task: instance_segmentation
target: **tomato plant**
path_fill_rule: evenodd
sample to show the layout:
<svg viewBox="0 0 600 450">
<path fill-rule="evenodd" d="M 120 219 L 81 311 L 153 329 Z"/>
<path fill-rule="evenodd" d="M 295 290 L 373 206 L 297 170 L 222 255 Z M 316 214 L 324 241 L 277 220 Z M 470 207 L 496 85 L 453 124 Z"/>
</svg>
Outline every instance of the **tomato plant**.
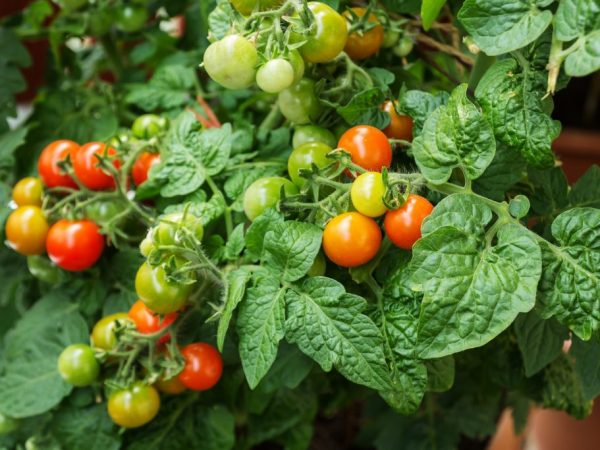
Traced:
<svg viewBox="0 0 600 450">
<path fill-rule="evenodd" d="M 78 180 L 87 188 L 94 190 L 110 189 L 115 187 L 115 181 L 113 175 L 109 174 L 107 169 L 102 167 L 102 160 L 113 159 L 106 164 L 112 164 L 117 170 L 120 166 L 120 161 L 113 158 L 116 154 L 116 150 L 100 142 L 91 142 L 81 146 L 71 154 L 74 172 Z"/>
<path fill-rule="evenodd" d="M 210 45 L 204 54 L 203 64 L 207 72 L 214 81 L 229 89 L 241 89 L 249 87 L 254 83 L 256 74 L 256 66 L 258 62 L 258 58 L 256 49 L 251 42 L 239 35 L 230 35 Z"/>
<path fill-rule="evenodd" d="M 117 345 L 117 336 L 115 333 L 116 327 L 123 327 L 132 322 L 132 320 L 127 313 L 116 313 L 104 317 L 95 324 L 92 330 L 91 337 L 91 342 L 93 347 L 104 350 L 111 350 Z"/>
<path fill-rule="evenodd" d="M 325 144 L 332 148 L 337 147 L 337 141 L 332 132 L 324 128 L 313 125 L 304 125 L 295 127 L 292 144 L 294 149 L 304 144 L 308 143 L 317 142 Z"/>
<path fill-rule="evenodd" d="M 418 195 L 411 194 L 400 208 L 387 212 L 384 223 L 386 234 L 395 245 L 406 250 L 410 250 L 418 239 L 420 239 L 422 235 L 421 229 L 424 219 L 431 214 L 434 208 L 432 204 L 426 199 Z"/>
<path fill-rule="evenodd" d="M 49 230 L 46 241 L 46 250 L 51 260 L 57 265 L 65 270 L 74 271 L 80 271 L 85 270 L 93 266 L 98 260 L 102 254 L 104 249 L 104 237 L 100 234 L 98 226 L 94 223 L 88 220 L 76 220 L 76 221 L 61 219 L 52 225 Z"/>
<path fill-rule="evenodd" d="M 145 182 L 148 178 L 148 174 L 151 168 L 156 165 L 160 162 L 160 154 L 156 153 L 144 152 L 140 156 L 135 162 L 132 169 L 132 176 L 135 184 L 138 186 Z"/>
<path fill-rule="evenodd" d="M 298 186 L 302 186 L 307 180 L 300 174 L 300 170 L 311 170 L 313 165 L 321 169 L 332 162 L 327 156 L 328 153 L 332 151 L 332 148 L 325 144 L 318 142 L 309 142 L 307 143 L 295 148 L 288 159 L 288 173 L 292 181 Z"/>
<path fill-rule="evenodd" d="M 294 68 L 290 62 L 281 58 L 277 58 L 269 61 L 259 68 L 256 75 L 256 81 L 259 88 L 268 93 L 278 93 L 288 88 L 293 84 L 295 77 L 295 73 Z"/>
<path fill-rule="evenodd" d="M 43 187 L 39 178 L 31 177 L 27 177 L 20 180 L 14 187 L 12 193 L 12 197 L 17 206 L 28 206 L 26 205 L 42 207 L 42 197 Z"/>
<path fill-rule="evenodd" d="M 335 217 L 327 224 L 323 233 L 323 249 L 328 258 L 333 262 L 343 267 L 354 267 L 359 266 L 368 262 L 376 255 L 381 245 L 382 236 L 379 227 L 375 221 L 359 213 L 353 212 L 348 212 Z"/>
<path fill-rule="evenodd" d="M 393 102 L 388 101 L 383 104 L 382 109 L 390 116 L 390 123 L 383 131 L 387 137 L 394 139 L 398 139 L 407 141 L 411 141 L 412 139 L 413 120 L 409 116 L 400 114 L 396 110 L 396 108 Z"/>
<path fill-rule="evenodd" d="M 143 301 L 139 300 L 133 304 L 128 313 L 129 318 L 134 322 L 138 331 L 145 334 L 151 334 L 156 333 L 166 328 L 174 322 L 177 317 L 177 313 L 171 313 L 161 317 L 152 311 L 145 305 Z M 166 332 L 157 342 L 160 344 L 166 342 L 170 339 L 170 334 Z"/>
<path fill-rule="evenodd" d="M 38 255 L 43 253 L 46 246 L 46 242 L 49 228 L 47 221 L 41 209 L 36 206 L 22 206 L 11 213 L 7 220 L 5 229 L 7 242 L 10 247 L 19 253 L 26 255 Z"/>
<path fill-rule="evenodd" d="M 89 345 L 83 344 L 72 344 L 63 350 L 58 360 L 58 369 L 62 378 L 69 383 L 77 387 L 83 387 L 92 384 L 98 377 L 100 370 L 100 366 L 95 357 L 93 349 Z"/>
<path fill-rule="evenodd" d="M 244 195 L 243 205 L 246 215 L 250 220 L 254 220 L 269 208 L 275 207 L 279 201 L 283 190 L 286 196 L 294 195 L 298 193 L 298 189 L 291 181 L 281 177 L 268 177 L 259 179 L 249 186 Z"/>
<path fill-rule="evenodd" d="M 384 167 L 390 167 L 392 159 L 392 148 L 385 134 L 377 128 L 370 126 L 356 126 L 345 132 L 339 140 L 338 147 L 350 153 L 353 162 L 359 166 L 370 171 L 380 171 Z"/>
<path fill-rule="evenodd" d="M 165 269 L 161 266 L 152 267 L 148 263 L 144 263 L 139 269 L 135 277 L 135 286 L 137 294 L 147 307 L 152 311 L 159 314 L 168 314 L 173 313 L 181 309 L 186 303 L 192 291 L 192 285 L 184 284 L 174 281 L 169 281 Z"/>
<path fill-rule="evenodd" d="M 220 353 L 211 345 L 204 343 L 194 343 L 188 345 L 182 349 L 182 354 L 185 360 L 185 364 L 183 369 L 178 378 L 186 388 L 193 390 L 200 391 L 208 390 L 215 386 L 221 377 L 223 370 L 223 363 Z"/>
<path fill-rule="evenodd" d="M 287 119 L 296 124 L 301 125 L 307 124 L 317 117 L 321 110 L 320 104 L 314 90 L 316 85 L 313 80 L 307 79 L 302 79 L 297 83 L 279 93 L 278 100 L 278 105 L 282 113 Z"/>
<path fill-rule="evenodd" d="M 119 390 L 111 394 L 108 401 L 108 413 L 112 420 L 118 425 L 124 428 L 136 428 L 144 425 L 151 421 L 158 413 L 160 406 L 160 398 L 158 393 L 154 387 L 146 385 L 137 381 L 131 386 L 125 389 Z"/>
<path fill-rule="evenodd" d="M 135 137 L 142 139 L 148 139 L 156 136 L 165 131 L 168 127 L 168 121 L 166 118 L 153 114 L 145 114 L 136 118 L 132 125 L 132 132 Z"/>
<path fill-rule="evenodd" d="M 79 149 L 79 145 L 73 141 L 67 140 L 58 140 L 47 145 L 42 151 L 38 160 L 38 173 L 45 186 L 52 188 L 57 187 L 65 187 L 76 188 L 77 186 L 73 180 L 58 164 L 71 156 L 75 151 Z"/>
<path fill-rule="evenodd" d="M 351 58 L 358 60 L 366 59 L 377 53 L 381 47 L 384 39 L 384 30 L 376 16 L 370 13 L 367 20 L 367 25 L 371 28 L 367 30 L 361 30 L 350 33 L 347 39 L 344 50 Z M 360 20 L 367 12 L 365 8 L 359 7 L 353 7 L 344 15 L 348 18 L 355 17 Z"/>
<path fill-rule="evenodd" d="M 388 210 L 383 199 L 385 192 L 385 187 L 381 173 L 377 172 L 368 172 L 362 174 L 353 181 L 351 191 L 351 196 L 352 202 L 357 211 L 366 216 L 371 217 L 378 217 L 384 214 Z"/>
</svg>

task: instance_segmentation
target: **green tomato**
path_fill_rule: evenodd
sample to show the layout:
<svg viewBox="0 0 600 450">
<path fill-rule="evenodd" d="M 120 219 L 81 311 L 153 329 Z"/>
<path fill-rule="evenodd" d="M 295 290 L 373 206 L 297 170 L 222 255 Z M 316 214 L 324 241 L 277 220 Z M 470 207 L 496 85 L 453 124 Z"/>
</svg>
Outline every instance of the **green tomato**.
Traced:
<svg viewBox="0 0 600 450">
<path fill-rule="evenodd" d="M 92 330 L 91 339 L 92 346 L 104 350 L 112 350 L 117 344 L 117 337 L 115 333 L 115 329 L 118 325 L 123 326 L 128 323 L 133 323 L 127 314 L 128 313 L 117 313 L 104 317 L 97 322 Z"/>
<path fill-rule="evenodd" d="M 130 33 L 138 31 L 142 29 L 148 19 L 148 13 L 146 8 L 142 6 L 126 5 L 118 8 L 117 25 L 122 31 Z"/>
<path fill-rule="evenodd" d="M 293 85 L 301 81 L 304 75 L 305 71 L 305 64 L 304 60 L 298 50 L 293 50 L 288 53 L 288 58 L 293 68 L 294 72 L 294 78 Z"/>
<path fill-rule="evenodd" d="M 101 200 L 90 204 L 90 205 L 85 208 L 86 217 L 93 222 L 100 226 L 105 225 L 113 220 L 116 216 L 124 211 L 124 206 L 121 202 L 112 200 Z"/>
<path fill-rule="evenodd" d="M 322 276 L 325 274 L 327 265 L 325 256 L 320 252 L 319 252 L 316 257 L 310 269 L 308 270 L 307 275 L 311 277 Z"/>
<path fill-rule="evenodd" d="M 282 177 L 266 177 L 257 180 L 249 186 L 245 192 L 243 204 L 245 213 L 249 220 L 253 220 L 269 208 L 275 207 L 281 198 L 281 191 L 282 187 L 287 197 L 298 194 L 298 189 L 291 181 Z"/>
<path fill-rule="evenodd" d="M 127 389 L 120 390 L 112 393 L 109 397 L 107 406 L 109 415 L 116 424 L 124 428 L 136 428 L 144 425 L 151 421 L 157 414 L 160 408 L 160 397 L 156 389 L 141 382 L 136 382 Z"/>
<path fill-rule="evenodd" d="M 399 57 L 404 57 L 411 53 L 414 46 L 413 40 L 405 36 L 401 38 L 393 49 L 393 53 Z"/>
<path fill-rule="evenodd" d="M 384 33 L 384 39 L 382 44 L 382 48 L 393 48 L 398 41 L 401 34 L 397 31 L 387 30 Z"/>
<path fill-rule="evenodd" d="M 318 116 L 321 111 L 321 105 L 315 93 L 315 81 L 306 78 L 291 87 L 280 92 L 278 98 L 278 105 L 284 117 L 288 120 L 296 124 L 301 125 L 308 124 Z"/>
<path fill-rule="evenodd" d="M 226 88 L 234 90 L 248 88 L 254 83 L 256 75 L 256 68 L 258 61 L 258 55 L 255 46 L 245 38 L 239 35 L 230 35 L 210 45 L 204 53 L 203 64 L 209 76 L 216 82 Z"/>
<path fill-rule="evenodd" d="M 303 125 L 295 128 L 292 143 L 294 149 L 304 144 L 314 142 L 319 142 L 327 145 L 332 148 L 336 148 L 338 140 L 335 137 L 329 130 L 315 125 Z"/>
<path fill-rule="evenodd" d="M 20 421 L 12 418 L 1 413 L 0 414 L 0 436 L 8 434 L 18 429 L 20 425 Z"/>
<path fill-rule="evenodd" d="M 318 142 L 309 142 L 294 149 L 288 160 L 288 172 L 290 177 L 294 184 L 300 187 L 306 183 L 306 179 L 300 175 L 300 169 L 311 169 L 313 164 L 320 168 L 322 168 L 328 165 L 332 162 L 327 156 L 328 153 L 332 151 L 332 148 L 325 144 Z"/>
<path fill-rule="evenodd" d="M 284 0 L 229 0 L 235 9 L 243 15 L 247 16 L 256 10 L 259 11 L 263 11 L 276 8 L 282 5 Z"/>
<path fill-rule="evenodd" d="M 61 269 L 50 261 L 46 256 L 33 255 L 27 257 L 27 264 L 30 273 L 39 280 L 45 283 L 51 284 L 55 284 L 59 282 L 62 276 Z"/>
<path fill-rule="evenodd" d="M 98 377 L 100 370 L 100 366 L 95 357 L 94 351 L 89 345 L 83 344 L 74 344 L 65 348 L 58 358 L 58 370 L 62 378 L 69 383 L 77 387 L 82 387 L 91 385 Z"/>
<path fill-rule="evenodd" d="M 150 229 L 145 237 L 141 242 L 139 247 L 141 255 L 147 258 L 153 249 L 154 248 L 154 244 L 153 237 L 154 229 Z"/>
<path fill-rule="evenodd" d="M 140 139 L 148 139 L 163 133 L 168 127 L 168 120 L 160 116 L 153 114 L 145 114 L 138 117 L 133 123 L 132 128 L 132 132 L 134 136 Z"/>
<path fill-rule="evenodd" d="M 311 33 L 307 36 L 300 33 L 296 33 L 292 32 L 291 39 L 292 42 L 305 42 L 299 50 L 305 60 L 314 63 L 325 63 L 334 60 L 343 50 L 346 44 L 348 33 L 348 29 L 346 19 L 336 11 L 325 3 L 317 2 L 309 2 L 308 6 L 314 17 L 314 21 Z"/>
<path fill-rule="evenodd" d="M 294 68 L 290 62 L 282 58 L 278 58 L 269 61 L 258 69 L 256 77 L 256 82 L 259 88 L 268 93 L 278 93 L 292 85 L 294 81 Z"/>
<path fill-rule="evenodd" d="M 101 7 L 90 12 L 89 16 L 88 29 L 89 33 L 93 36 L 100 37 L 106 34 L 110 29 L 112 25 L 113 21 L 113 13 L 108 8 Z"/>
<path fill-rule="evenodd" d="M 189 213 L 185 214 L 185 218 L 183 212 L 177 212 L 166 215 L 160 218 L 158 226 L 156 227 L 155 236 L 159 244 L 164 245 L 178 245 L 180 242 L 180 235 L 181 229 L 185 228 L 185 230 L 192 234 L 200 241 L 202 240 L 204 232 L 202 221 L 195 216 Z"/>
<path fill-rule="evenodd" d="M 161 265 L 153 267 L 146 262 L 141 266 L 136 275 L 135 282 L 136 291 L 139 297 L 149 309 L 158 314 L 167 314 L 175 312 L 181 309 L 186 303 L 194 287 L 190 284 L 185 284 L 167 280 L 167 272 Z"/>
<path fill-rule="evenodd" d="M 366 172 L 357 177 L 352 184 L 351 191 L 351 196 L 352 202 L 357 211 L 366 216 L 374 218 L 382 215 L 388 210 L 383 202 L 383 197 L 385 193 L 385 187 L 381 172 Z"/>
</svg>

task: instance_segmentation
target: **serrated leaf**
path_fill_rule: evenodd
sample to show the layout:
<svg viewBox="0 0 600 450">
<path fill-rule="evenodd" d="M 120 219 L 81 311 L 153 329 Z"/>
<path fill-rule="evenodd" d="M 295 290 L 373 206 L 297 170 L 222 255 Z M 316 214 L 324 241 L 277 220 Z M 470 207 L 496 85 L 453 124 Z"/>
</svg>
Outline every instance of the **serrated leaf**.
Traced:
<svg viewBox="0 0 600 450">
<path fill-rule="evenodd" d="M 337 111 L 346 122 L 351 125 L 370 125 L 380 129 L 383 129 L 389 125 L 390 118 L 388 114 L 381 110 L 380 106 L 385 100 L 385 95 L 380 88 L 371 88 L 353 96 L 349 103 L 337 109 Z"/>
<path fill-rule="evenodd" d="M 544 381 L 542 395 L 542 403 L 544 407 L 565 411 L 566 412 L 577 419 L 583 419 L 591 413 L 593 405 L 593 400 L 585 400 L 582 389 L 582 385 L 575 372 L 572 361 L 565 355 L 560 356 L 544 370 Z"/>
<path fill-rule="evenodd" d="M 129 85 L 129 91 L 125 98 L 126 102 L 137 106 L 144 110 L 149 112 L 159 109 L 165 109 L 167 110 L 182 106 L 190 99 L 189 90 L 193 88 L 196 82 L 196 76 L 192 68 L 178 65 L 167 65 L 157 69 L 150 81 L 146 83 L 135 84 Z"/>
<path fill-rule="evenodd" d="M 229 259 L 234 259 L 241 254 L 244 249 L 245 245 L 244 232 L 244 224 L 240 223 L 235 227 L 230 235 L 225 247 L 225 257 Z"/>
<path fill-rule="evenodd" d="M 568 191 L 569 187 L 565 174 L 561 168 L 554 168 L 550 170 L 539 170 L 531 169 L 528 171 L 530 180 L 534 187 L 534 192 L 530 199 L 532 210 L 538 215 L 551 217 L 567 208 L 569 204 Z"/>
<path fill-rule="evenodd" d="M 570 348 L 570 353 L 575 359 L 575 371 L 581 383 L 582 393 L 585 399 L 592 400 L 600 394 L 600 339 L 596 337 L 587 342 L 582 341 L 575 337 Z"/>
<path fill-rule="evenodd" d="M 430 115 L 439 107 L 447 103 L 450 94 L 443 91 L 439 92 L 435 95 L 428 92 L 416 90 L 409 90 L 401 93 L 399 100 L 399 107 L 400 111 L 405 113 L 411 117 L 413 121 L 413 137 L 420 135 L 425 122 Z"/>
<path fill-rule="evenodd" d="M 57 440 L 65 450 L 118 450 L 121 446 L 121 438 L 118 433 L 118 429 L 110 419 L 107 413 L 104 405 L 99 404 L 84 408 L 78 408 L 73 406 L 65 408 L 61 408 L 53 418 L 51 429 L 53 434 Z"/>
<path fill-rule="evenodd" d="M 505 197 L 507 191 L 527 175 L 526 167 L 526 163 L 516 150 L 509 148 L 501 142 L 497 142 L 497 147 L 495 156 L 492 162 L 485 171 L 473 184 L 473 189 L 475 192 L 497 201 L 502 201 Z"/>
<path fill-rule="evenodd" d="M 248 269 L 243 266 L 228 273 L 224 295 L 224 305 L 222 313 L 220 317 L 217 332 L 217 346 L 222 353 L 226 335 L 233 313 L 243 298 L 246 290 L 246 285 L 250 279 L 251 273 Z"/>
<path fill-rule="evenodd" d="M 255 219 L 247 230 L 245 238 L 246 242 L 246 255 L 250 257 L 252 260 L 256 260 L 260 259 L 263 252 L 264 240 L 267 233 L 271 228 L 283 223 L 283 217 L 280 213 L 273 209 L 268 209 Z"/>
<path fill-rule="evenodd" d="M 568 195 L 569 202 L 572 207 L 587 207 L 600 208 L 600 167 L 596 165 L 593 165 L 582 175 L 572 187 Z"/>
<path fill-rule="evenodd" d="M 427 369 L 427 390 L 431 392 L 444 392 L 450 390 L 454 384 L 455 376 L 455 362 L 454 357 L 450 356 L 442 358 L 429 360 L 424 363 Z"/>
</svg>

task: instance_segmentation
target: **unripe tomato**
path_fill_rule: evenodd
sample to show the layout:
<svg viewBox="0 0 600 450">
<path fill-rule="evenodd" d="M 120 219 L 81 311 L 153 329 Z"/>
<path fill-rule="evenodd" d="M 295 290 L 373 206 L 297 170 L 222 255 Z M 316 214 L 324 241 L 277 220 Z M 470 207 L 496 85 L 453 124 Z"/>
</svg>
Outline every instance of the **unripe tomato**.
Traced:
<svg viewBox="0 0 600 450">
<path fill-rule="evenodd" d="M 141 30 L 148 19 L 148 12 L 144 6 L 128 5 L 118 7 L 117 25 L 122 31 L 130 33 Z"/>
<path fill-rule="evenodd" d="M 136 382 L 127 389 L 120 390 L 113 393 L 109 396 L 108 405 L 108 413 L 114 423 L 124 428 L 135 428 L 140 427 L 148 423 L 157 415 L 160 408 L 160 398 L 156 389 L 141 382 Z"/>
<path fill-rule="evenodd" d="M 19 206 L 36 206 L 40 207 L 42 204 L 43 185 L 40 179 L 35 177 L 25 177 L 17 182 L 13 188 L 12 193 L 12 197 L 15 203 Z"/>
<path fill-rule="evenodd" d="M 168 314 L 173 313 L 181 309 L 187 301 L 192 291 L 193 286 L 168 280 L 165 270 L 161 265 L 153 267 L 146 262 L 141 266 L 136 275 L 135 282 L 136 291 L 139 297 L 151 311 L 161 314 Z"/>
<path fill-rule="evenodd" d="M 144 257 L 148 257 L 152 250 L 154 246 L 153 237 L 153 230 L 151 229 L 146 236 L 141 242 L 139 247 L 140 251 L 140 252 Z"/>
<path fill-rule="evenodd" d="M 406 36 L 404 36 L 398 41 L 396 45 L 393 49 L 394 54 L 399 57 L 405 57 L 410 54 L 414 47 L 414 43 L 412 39 Z"/>
<path fill-rule="evenodd" d="M 288 172 L 291 179 L 297 186 L 301 187 L 306 183 L 306 179 L 300 175 L 300 169 L 311 169 L 313 164 L 320 168 L 325 167 L 332 162 L 327 156 L 328 153 L 332 151 L 332 148 L 325 144 L 317 142 L 313 142 L 304 144 L 294 149 L 290 155 L 288 161 Z"/>
<path fill-rule="evenodd" d="M 221 354 L 212 345 L 205 343 L 194 343 L 186 346 L 181 350 L 182 355 L 185 361 L 185 365 L 179 376 L 180 381 L 189 389 L 198 391 L 202 391 L 210 389 L 217 384 L 222 374 L 223 364 Z"/>
<path fill-rule="evenodd" d="M 114 217 L 123 212 L 124 206 L 121 201 L 113 200 L 98 200 L 91 204 L 85 208 L 86 217 L 93 222 L 100 225 L 104 225 L 112 221 Z"/>
<path fill-rule="evenodd" d="M 319 142 L 327 145 L 332 148 L 337 147 L 337 141 L 334 135 L 327 129 L 314 125 L 305 125 L 296 127 L 293 137 L 292 144 L 294 149 L 304 144 L 312 142 Z"/>
<path fill-rule="evenodd" d="M 387 235 L 392 242 L 397 246 L 407 250 L 411 250 L 415 242 L 421 238 L 421 228 L 423 220 L 433 211 L 433 206 L 426 198 L 414 194 L 410 194 L 407 200 L 401 208 L 388 212 L 385 217 L 384 222 L 384 227 Z"/>
<path fill-rule="evenodd" d="M 243 15 L 247 16 L 256 11 L 263 11 L 273 9 L 278 7 L 283 4 L 283 0 L 230 0 L 234 8 Z"/>
<path fill-rule="evenodd" d="M 179 314 L 175 313 L 168 314 L 162 317 L 152 311 L 145 305 L 143 301 L 137 300 L 131 307 L 128 313 L 128 315 L 135 324 L 138 331 L 143 334 L 154 334 L 166 328 L 174 322 Z M 160 344 L 170 341 L 170 333 L 166 333 L 158 339 L 157 343 Z"/>
<path fill-rule="evenodd" d="M 117 344 L 117 337 L 115 333 L 116 326 L 125 326 L 129 323 L 133 323 L 127 313 L 116 313 L 111 315 L 104 317 L 97 322 L 92 330 L 91 341 L 92 346 L 96 348 L 109 351 L 113 349 Z"/>
<path fill-rule="evenodd" d="M 49 226 L 41 209 L 36 206 L 21 206 L 10 214 L 6 223 L 6 227 L 5 232 L 8 245 L 17 252 L 24 255 L 39 255 L 44 253 Z"/>
<path fill-rule="evenodd" d="M 278 93 L 285 89 L 289 88 L 293 84 L 295 76 L 294 69 L 290 62 L 282 58 L 277 58 L 269 61 L 259 68 L 256 77 L 256 82 L 259 88 L 268 93 Z"/>
<path fill-rule="evenodd" d="M 308 36 L 297 33 L 292 33 L 291 38 L 292 42 L 305 42 L 299 50 L 305 60 L 314 63 L 325 63 L 334 60 L 343 50 L 346 43 L 348 32 L 346 21 L 339 13 L 325 3 L 317 2 L 309 2 L 308 6 L 314 17 L 314 21 L 312 31 Z"/>
<path fill-rule="evenodd" d="M 58 166 L 58 163 L 67 159 L 74 152 L 79 148 L 78 144 L 69 140 L 57 140 L 47 145 L 43 150 L 38 160 L 38 173 L 45 186 L 52 188 L 57 187 L 64 187 L 77 188 L 75 181 Z"/>
<path fill-rule="evenodd" d="M 409 116 L 398 114 L 394 105 L 391 101 L 387 101 L 382 106 L 382 110 L 386 112 L 390 117 L 390 123 L 383 131 L 389 139 L 399 139 L 408 141 L 412 141 L 412 135 L 413 121 Z"/>
<path fill-rule="evenodd" d="M 107 147 L 104 143 L 98 142 L 91 142 L 82 146 L 72 153 L 72 163 L 75 174 L 80 182 L 86 187 L 93 190 L 97 190 L 110 189 L 115 187 L 115 181 L 112 175 L 106 172 L 100 165 L 100 160 L 96 155 L 106 158 L 115 156 L 117 152 L 113 147 Z M 112 163 L 116 170 L 120 168 L 121 162 L 117 159 L 113 159 Z"/>
<path fill-rule="evenodd" d="M 163 133 L 168 127 L 168 120 L 160 116 L 153 114 L 145 114 L 136 118 L 131 129 L 134 136 L 140 139 L 149 139 Z"/>
<path fill-rule="evenodd" d="M 230 35 L 210 45 L 204 53 L 203 61 L 204 67 L 211 78 L 216 82 L 226 88 L 234 90 L 248 88 L 254 83 L 256 74 L 256 68 L 258 61 L 258 55 L 255 46 L 242 36 L 238 35 Z"/>
<path fill-rule="evenodd" d="M 181 237 L 180 235 L 184 229 L 195 237 L 198 241 L 202 240 L 204 232 L 202 221 L 198 218 L 190 213 L 178 212 L 174 212 L 161 217 L 155 231 L 158 243 L 162 245 L 177 245 L 181 243 Z"/>
<path fill-rule="evenodd" d="M 374 127 L 366 125 L 360 125 L 352 128 L 345 132 L 339 140 L 338 147 L 343 149 L 349 152 L 354 163 L 370 171 L 380 171 L 384 167 L 390 167 L 392 160 L 392 148 L 385 134 L 380 130 Z"/>
<path fill-rule="evenodd" d="M 187 389 L 185 385 L 181 382 L 178 376 L 168 379 L 160 378 L 153 384 L 160 392 L 171 395 L 177 395 L 183 392 Z"/>
<path fill-rule="evenodd" d="M 371 13 L 367 22 L 377 24 L 374 28 L 362 33 L 356 32 L 351 33 L 348 37 L 344 50 L 353 60 L 362 60 L 370 57 L 376 54 L 381 48 L 384 38 L 384 30 L 376 16 Z M 350 9 L 359 17 L 363 17 L 366 12 L 366 8 L 360 7 L 354 7 Z M 352 15 L 346 11 L 345 16 L 350 19 Z"/>
<path fill-rule="evenodd" d="M 384 33 L 384 37 L 382 45 L 383 48 L 392 48 L 397 43 L 400 36 L 400 33 L 397 31 L 389 30 L 385 30 Z"/>
<path fill-rule="evenodd" d="M 322 276 L 326 273 L 326 264 L 327 266 L 326 260 L 323 254 L 319 252 L 316 257 L 310 269 L 308 270 L 307 275 L 311 277 Z"/>
<path fill-rule="evenodd" d="M 385 193 L 385 187 L 382 176 L 380 172 L 367 172 L 357 177 L 353 182 L 351 189 L 351 196 L 352 202 L 357 211 L 366 216 L 374 218 L 383 215 L 387 210 L 383 201 L 383 197 Z"/>
<path fill-rule="evenodd" d="M 306 78 L 291 87 L 280 92 L 278 98 L 278 105 L 283 116 L 288 120 L 298 125 L 302 125 L 307 124 L 318 117 L 321 111 L 321 105 L 315 93 L 315 81 Z"/>
<path fill-rule="evenodd" d="M 343 267 L 354 267 L 362 265 L 370 261 L 377 253 L 381 245 L 382 235 L 378 225 L 374 220 L 363 215 L 357 212 L 347 212 L 335 217 L 326 225 L 323 236 L 323 249 L 327 257 L 336 264 Z"/>
<path fill-rule="evenodd" d="M 82 387 L 91 385 L 98 377 L 100 370 L 100 366 L 95 357 L 94 351 L 89 345 L 83 344 L 74 344 L 65 348 L 58 358 L 58 370 L 62 378 L 70 384 L 77 387 Z"/>
<path fill-rule="evenodd" d="M 143 152 L 138 158 L 135 162 L 132 168 L 132 175 L 135 185 L 139 186 L 147 180 L 150 169 L 154 166 L 160 163 L 160 154 L 158 153 Z"/>
<path fill-rule="evenodd" d="M 104 237 L 100 234 L 98 225 L 88 220 L 71 220 L 61 219 L 52 225 L 48 233 L 46 244 L 46 249 L 49 257 L 55 264 L 64 269 L 70 271 L 83 271 L 93 266 L 98 260 L 102 254 L 104 247 Z"/>
<path fill-rule="evenodd" d="M 298 50 L 291 50 L 288 55 L 289 61 L 293 68 L 294 74 L 294 79 L 293 84 L 297 83 L 301 80 L 304 75 L 305 71 L 305 64 L 304 60 Z"/>
<path fill-rule="evenodd" d="M 298 195 L 298 188 L 291 181 L 281 177 L 266 177 L 257 180 L 248 187 L 244 195 L 244 199 L 243 204 L 245 213 L 249 220 L 253 220 L 269 208 L 275 207 L 280 200 L 281 194 L 281 190 L 283 187 L 286 196 Z"/>
</svg>

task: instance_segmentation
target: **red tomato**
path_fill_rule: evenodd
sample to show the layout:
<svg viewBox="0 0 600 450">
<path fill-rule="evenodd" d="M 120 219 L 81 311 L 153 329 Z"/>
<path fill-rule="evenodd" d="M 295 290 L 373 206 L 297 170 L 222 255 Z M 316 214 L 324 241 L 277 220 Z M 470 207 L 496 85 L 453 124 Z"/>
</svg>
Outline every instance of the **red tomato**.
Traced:
<svg viewBox="0 0 600 450">
<path fill-rule="evenodd" d="M 399 247 L 408 250 L 412 249 L 415 242 L 421 238 L 421 227 L 423 220 L 433 211 L 433 205 L 426 199 L 418 195 L 411 194 L 401 208 L 390 211 L 386 214 L 384 221 L 384 227 L 387 235 L 394 244 Z"/>
<path fill-rule="evenodd" d="M 50 188 L 57 187 L 64 187 L 77 188 L 77 185 L 71 177 L 58 167 L 58 163 L 74 153 L 79 148 L 79 144 L 69 140 L 57 140 L 47 145 L 43 150 L 38 160 L 38 172 L 40 177 L 45 185 Z"/>
<path fill-rule="evenodd" d="M 381 231 L 377 223 L 372 219 L 357 212 L 346 212 L 334 218 L 326 225 L 323 236 L 323 249 L 328 258 L 335 263 L 343 267 L 354 267 L 362 265 L 371 260 L 377 253 L 381 245 L 382 235 Z"/>
<path fill-rule="evenodd" d="M 383 131 L 388 138 L 405 140 L 408 141 L 412 141 L 413 120 L 409 116 L 398 114 L 392 102 L 387 100 L 382 106 L 382 110 L 389 114 L 390 118 L 390 124 Z"/>
<path fill-rule="evenodd" d="M 222 374 L 223 364 L 221 355 L 214 347 L 209 344 L 203 343 L 193 343 L 184 347 L 181 352 L 185 360 L 185 365 L 179 376 L 180 381 L 189 389 L 193 390 L 202 391 L 212 388 L 219 380 Z"/>
<path fill-rule="evenodd" d="M 342 148 L 350 153 L 352 161 L 366 170 L 380 172 L 383 167 L 390 167 L 392 160 L 392 148 L 386 135 L 380 130 L 374 127 L 366 125 L 360 125 L 347 130 L 342 136 L 338 144 L 338 148 Z"/>
<path fill-rule="evenodd" d="M 150 168 L 160 162 L 160 154 L 158 153 L 143 152 L 138 158 L 135 162 L 132 169 L 132 176 L 135 183 L 138 186 L 145 182 L 147 179 Z"/>
<path fill-rule="evenodd" d="M 116 150 L 111 147 L 106 148 L 106 144 L 99 142 L 91 142 L 82 146 L 72 154 L 72 161 L 75 174 L 81 183 L 89 189 L 96 190 L 110 189 L 115 187 L 115 181 L 112 175 L 105 172 L 99 165 L 99 160 L 95 155 L 101 155 L 112 156 L 116 155 Z M 114 158 L 113 164 L 116 169 L 120 168 L 120 160 Z"/>
<path fill-rule="evenodd" d="M 128 313 L 128 315 L 134 322 L 138 331 L 144 334 L 152 334 L 164 329 L 174 322 L 179 314 L 173 313 L 168 314 L 163 317 L 153 312 L 140 300 L 138 300 L 133 304 Z M 169 341 L 171 337 L 170 333 L 165 333 L 156 343 L 161 344 Z"/>
<path fill-rule="evenodd" d="M 103 251 L 104 245 L 104 238 L 99 232 L 99 227 L 94 223 L 88 220 L 70 220 L 62 219 L 53 224 L 48 233 L 46 244 L 46 248 L 48 255 L 53 262 L 63 269 L 71 271 L 82 271 L 94 265 L 100 257 Z"/>
</svg>

